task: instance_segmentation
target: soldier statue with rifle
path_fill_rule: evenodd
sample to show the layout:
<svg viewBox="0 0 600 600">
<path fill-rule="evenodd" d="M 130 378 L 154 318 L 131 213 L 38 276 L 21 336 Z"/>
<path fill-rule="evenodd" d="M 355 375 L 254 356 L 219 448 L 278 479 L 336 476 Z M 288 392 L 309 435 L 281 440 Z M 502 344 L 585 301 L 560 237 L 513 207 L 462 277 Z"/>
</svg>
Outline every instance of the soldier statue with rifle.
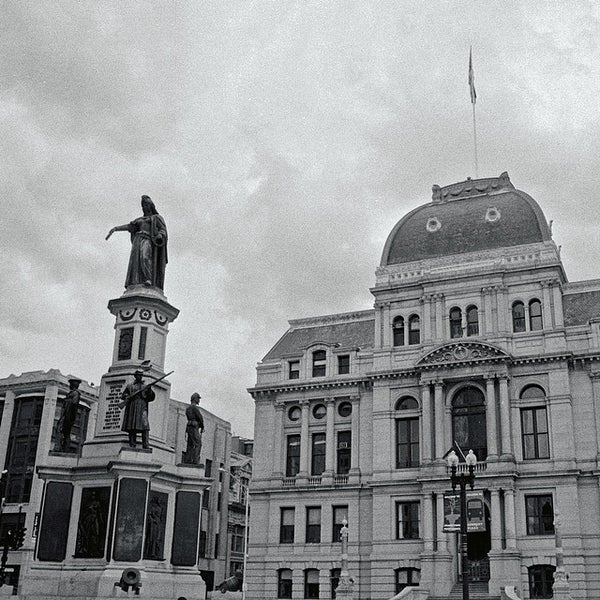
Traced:
<svg viewBox="0 0 600 600">
<path fill-rule="evenodd" d="M 144 384 L 143 379 L 144 371 L 139 369 L 134 372 L 134 381 L 125 386 L 121 396 L 120 408 L 125 408 L 121 430 L 127 432 L 129 436 L 129 447 L 136 447 L 138 431 L 141 435 L 142 441 L 142 446 L 145 450 L 149 448 L 149 436 L 148 403 L 155 399 L 155 394 L 151 387 L 172 373 L 172 372 L 154 380 L 148 384 Z"/>
</svg>

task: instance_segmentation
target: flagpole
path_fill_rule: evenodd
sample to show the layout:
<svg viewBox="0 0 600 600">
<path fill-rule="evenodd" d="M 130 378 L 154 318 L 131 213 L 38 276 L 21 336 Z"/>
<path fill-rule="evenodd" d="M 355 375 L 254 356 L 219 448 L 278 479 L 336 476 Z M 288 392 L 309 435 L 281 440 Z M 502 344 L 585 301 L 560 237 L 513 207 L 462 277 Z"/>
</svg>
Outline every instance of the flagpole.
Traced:
<svg viewBox="0 0 600 600">
<path fill-rule="evenodd" d="M 478 178 L 478 163 L 477 140 L 476 120 L 475 107 L 475 103 L 472 104 L 473 124 L 474 146 L 475 175 L 475 177 Z"/>
</svg>

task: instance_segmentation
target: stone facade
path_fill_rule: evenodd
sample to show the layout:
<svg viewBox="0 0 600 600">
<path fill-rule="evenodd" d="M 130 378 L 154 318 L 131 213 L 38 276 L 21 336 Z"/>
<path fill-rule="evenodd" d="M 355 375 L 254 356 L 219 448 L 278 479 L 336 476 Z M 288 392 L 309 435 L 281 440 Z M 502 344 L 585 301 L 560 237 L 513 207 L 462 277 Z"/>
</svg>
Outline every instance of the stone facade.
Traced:
<svg viewBox="0 0 600 600">
<path fill-rule="evenodd" d="M 574 598 L 598 598 L 600 587 L 600 280 L 569 283 L 542 211 L 533 198 L 515 189 L 506 174 L 434 189 L 433 201 L 409 213 L 391 230 L 376 277 L 373 310 L 290 321 L 290 327 L 257 367 L 257 385 L 250 390 L 256 405 L 254 461 L 248 575 L 248 599 L 330 597 L 339 562 L 338 524 L 345 512 L 349 523 L 348 565 L 359 599 L 385 600 L 411 582 L 431 596 L 446 596 L 458 582 L 459 564 L 456 533 L 444 533 L 444 493 L 451 487 L 444 458 L 450 448 L 477 453 L 475 489 L 483 491 L 485 532 L 469 535 L 469 567 L 472 578 L 492 596 L 499 596 L 502 586 L 515 586 L 522 598 L 549 597 L 555 563 L 553 510 L 561 509 L 565 566 Z"/>
</svg>

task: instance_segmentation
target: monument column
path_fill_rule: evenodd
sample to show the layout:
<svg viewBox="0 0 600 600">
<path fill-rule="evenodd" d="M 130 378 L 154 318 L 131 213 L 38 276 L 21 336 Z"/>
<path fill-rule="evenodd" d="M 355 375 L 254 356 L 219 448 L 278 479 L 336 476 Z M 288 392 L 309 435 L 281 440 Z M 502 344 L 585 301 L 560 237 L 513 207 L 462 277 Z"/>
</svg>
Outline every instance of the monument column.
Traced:
<svg viewBox="0 0 600 600">
<path fill-rule="evenodd" d="M 274 402 L 275 412 L 274 424 L 273 469 L 273 478 L 279 478 L 283 477 L 282 458 L 282 440 L 284 424 L 285 410 L 285 404 L 282 402 Z"/>
<path fill-rule="evenodd" d="M 421 382 L 422 414 L 421 422 L 422 456 L 421 458 L 424 463 L 429 463 L 432 458 L 432 435 L 431 426 L 432 420 L 430 382 Z"/>
<path fill-rule="evenodd" d="M 486 420 L 487 436 L 488 458 L 496 459 L 498 454 L 497 447 L 497 434 L 496 411 L 495 384 L 493 375 L 489 374 L 485 375 L 486 387 Z"/>
<path fill-rule="evenodd" d="M 512 458 L 513 452 L 511 443 L 510 416 L 510 404 L 508 386 L 508 375 L 504 374 L 499 376 L 499 395 L 500 405 L 501 427 L 501 440 L 502 456 L 508 458 Z"/>
<path fill-rule="evenodd" d="M 325 401 L 327 413 L 326 416 L 326 446 L 325 469 L 322 475 L 322 479 L 323 483 L 331 483 L 333 480 L 335 468 L 335 433 L 334 429 L 335 409 L 335 400 L 332 398 L 327 398 Z"/>
<path fill-rule="evenodd" d="M 302 479 L 307 479 L 309 474 L 308 471 L 309 447 L 309 413 L 310 405 L 309 401 L 304 399 L 300 401 L 301 409 L 301 423 L 300 456 L 300 470 L 297 476 Z"/>
<path fill-rule="evenodd" d="M 442 381 L 437 381 L 434 383 L 435 405 L 435 456 L 436 460 L 443 460 L 443 455 L 445 451 L 444 444 L 444 422 L 445 412 L 443 392 L 444 385 Z"/>
</svg>

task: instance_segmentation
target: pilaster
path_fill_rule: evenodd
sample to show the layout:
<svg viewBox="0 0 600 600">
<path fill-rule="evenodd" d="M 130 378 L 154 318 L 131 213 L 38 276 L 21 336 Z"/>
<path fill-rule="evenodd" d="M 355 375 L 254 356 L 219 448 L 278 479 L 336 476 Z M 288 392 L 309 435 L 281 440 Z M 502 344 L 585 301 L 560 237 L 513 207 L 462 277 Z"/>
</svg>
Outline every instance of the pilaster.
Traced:
<svg viewBox="0 0 600 600">
<path fill-rule="evenodd" d="M 444 397 L 444 385 L 442 381 L 437 381 L 434 383 L 435 407 L 435 455 L 436 461 L 441 461 L 445 452 L 444 437 L 444 418 L 445 414 Z"/>
<path fill-rule="evenodd" d="M 309 475 L 308 471 L 309 449 L 309 416 L 310 404 L 308 400 L 304 399 L 300 401 L 301 411 L 301 423 L 300 456 L 300 469 L 297 477 L 300 483 L 306 483 Z"/>
<path fill-rule="evenodd" d="M 351 467 L 349 473 L 349 483 L 358 483 L 360 479 L 360 425 L 360 396 L 354 396 L 350 398 L 352 406 L 351 442 Z"/>
<path fill-rule="evenodd" d="M 500 407 L 501 429 L 501 442 L 502 456 L 503 458 L 512 459 L 514 458 L 511 439 L 510 404 L 508 386 L 508 375 L 503 374 L 499 376 L 499 393 Z"/>
<path fill-rule="evenodd" d="M 489 374 L 485 375 L 486 389 L 486 426 L 487 432 L 488 460 L 494 460 L 498 458 L 497 441 L 497 425 L 496 412 L 495 381 L 493 375 Z"/>
<path fill-rule="evenodd" d="M 421 459 L 423 463 L 429 463 L 432 459 L 432 420 L 431 399 L 430 382 L 426 381 L 421 383 L 422 416 L 421 421 Z"/>
<path fill-rule="evenodd" d="M 335 402 L 333 398 L 327 398 L 325 401 L 327 413 L 326 416 L 326 444 L 325 469 L 322 475 L 322 482 L 325 484 L 329 484 L 333 482 L 334 471 L 335 467 L 335 433 L 334 429 L 335 407 Z"/>
</svg>

